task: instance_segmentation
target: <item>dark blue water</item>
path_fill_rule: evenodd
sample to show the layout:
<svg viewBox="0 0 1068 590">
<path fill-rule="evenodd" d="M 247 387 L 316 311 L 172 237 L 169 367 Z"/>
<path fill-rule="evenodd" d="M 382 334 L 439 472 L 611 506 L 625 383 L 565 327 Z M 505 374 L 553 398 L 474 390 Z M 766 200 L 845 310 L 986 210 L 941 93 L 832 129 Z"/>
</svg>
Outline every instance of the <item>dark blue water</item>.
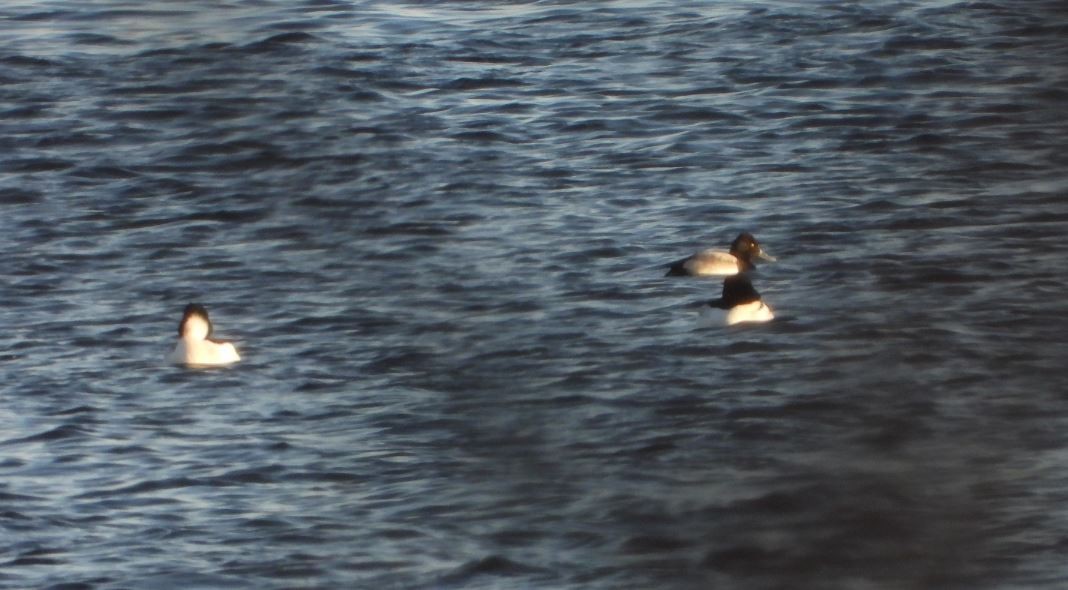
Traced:
<svg viewBox="0 0 1068 590">
<path fill-rule="evenodd" d="M 924 2 L 419 2 L 238 0 L 175 2 L 11 2 L 0 9 L 0 510 L 0 586 L 14 588 L 564 588 L 885 589 L 1062 588 L 1068 581 L 1068 335 L 1065 259 L 1068 254 L 1068 11 L 1060 1 Z M 724 246 L 741 230 L 753 231 L 780 262 L 762 266 L 755 283 L 779 317 L 770 325 L 724 328 L 699 324 L 695 304 L 719 294 L 716 280 L 665 280 L 662 265 L 703 247 Z M 211 308 L 218 335 L 235 339 L 245 361 L 229 369 L 198 371 L 166 365 L 181 308 L 194 299 Z"/>
</svg>

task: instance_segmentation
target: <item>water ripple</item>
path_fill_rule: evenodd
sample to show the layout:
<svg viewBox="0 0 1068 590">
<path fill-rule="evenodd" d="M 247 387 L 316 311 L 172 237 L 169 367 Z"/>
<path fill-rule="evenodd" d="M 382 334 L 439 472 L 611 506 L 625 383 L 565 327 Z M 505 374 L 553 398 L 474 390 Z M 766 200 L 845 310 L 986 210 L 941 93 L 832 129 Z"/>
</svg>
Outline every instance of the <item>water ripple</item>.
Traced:
<svg viewBox="0 0 1068 590">
<path fill-rule="evenodd" d="M 2 7 L 0 205 L 4 251 L 0 314 L 10 336 L 0 347 L 3 440 L 0 583 L 21 587 L 531 587 L 1055 587 L 1067 524 L 1055 504 L 1063 492 L 1063 351 L 1064 119 L 1064 9 L 1058 2 L 962 2 L 841 6 L 782 2 L 390 4 L 332 0 L 150 6 L 117 0 L 76 7 L 49 1 Z M 662 265 L 704 247 L 724 247 L 741 230 L 753 230 L 778 258 L 753 277 L 780 319 L 766 326 L 726 329 L 699 324 L 696 309 L 719 292 L 717 280 L 665 280 Z M 190 371 L 165 364 L 181 307 L 193 299 L 210 305 L 218 334 L 237 341 L 245 361 L 228 370 Z"/>
</svg>

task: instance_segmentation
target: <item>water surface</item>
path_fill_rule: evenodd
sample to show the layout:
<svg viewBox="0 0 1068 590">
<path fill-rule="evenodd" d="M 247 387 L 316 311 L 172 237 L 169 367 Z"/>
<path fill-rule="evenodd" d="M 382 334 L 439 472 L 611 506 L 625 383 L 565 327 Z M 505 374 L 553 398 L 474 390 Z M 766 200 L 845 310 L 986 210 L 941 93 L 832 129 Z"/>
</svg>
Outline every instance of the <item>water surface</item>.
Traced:
<svg viewBox="0 0 1068 590">
<path fill-rule="evenodd" d="M 1060 2 L 626 2 L 392 3 L 368 1 L 99 2 L 20 2 L 0 8 L 0 321 L 8 329 L 0 345 L 0 585 L 15 588 L 1061 588 L 1068 577 L 1061 557 L 1068 538 L 1065 260 L 1068 16 Z M 769 325 L 725 328 L 700 325 L 697 304 L 719 295 L 716 280 L 666 280 L 663 265 L 702 247 L 725 246 L 741 230 L 753 231 L 780 262 L 762 266 L 754 281 L 779 317 Z M 245 360 L 231 369 L 196 371 L 165 365 L 181 310 L 192 299 L 210 307 L 218 335 L 235 339 Z"/>
</svg>

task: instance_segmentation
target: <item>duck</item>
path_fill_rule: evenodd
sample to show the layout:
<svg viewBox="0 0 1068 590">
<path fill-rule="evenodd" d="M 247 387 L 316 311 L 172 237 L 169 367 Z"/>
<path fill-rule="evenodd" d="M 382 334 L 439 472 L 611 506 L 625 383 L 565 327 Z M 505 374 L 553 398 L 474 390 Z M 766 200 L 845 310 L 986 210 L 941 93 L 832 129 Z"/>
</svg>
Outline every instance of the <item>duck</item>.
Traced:
<svg viewBox="0 0 1068 590">
<path fill-rule="evenodd" d="M 242 359 L 232 343 L 211 338 L 213 327 L 206 308 L 199 303 L 191 303 L 185 306 L 178 328 L 178 341 L 170 358 L 173 363 L 195 366 L 216 366 L 229 365 Z"/>
<path fill-rule="evenodd" d="M 759 323 L 771 321 L 775 317 L 773 312 L 753 285 L 747 273 L 743 273 L 724 279 L 722 293 L 720 298 L 707 302 L 702 308 L 702 316 L 719 316 L 717 323 L 724 324 L 729 326 L 741 323 Z"/>
<path fill-rule="evenodd" d="M 712 249 L 702 250 L 686 258 L 679 260 L 668 265 L 669 269 L 665 276 L 730 276 L 750 271 L 755 270 L 754 258 L 758 258 L 771 262 L 777 260 L 765 252 L 752 234 L 743 231 L 732 243 L 728 252 Z"/>
</svg>

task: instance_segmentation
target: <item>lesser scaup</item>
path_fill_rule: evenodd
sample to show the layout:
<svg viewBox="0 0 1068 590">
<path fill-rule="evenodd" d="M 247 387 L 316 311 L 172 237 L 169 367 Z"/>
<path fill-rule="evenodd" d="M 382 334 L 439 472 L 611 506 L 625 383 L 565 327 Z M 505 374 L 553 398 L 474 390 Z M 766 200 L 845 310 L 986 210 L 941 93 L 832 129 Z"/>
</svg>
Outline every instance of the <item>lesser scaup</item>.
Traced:
<svg viewBox="0 0 1068 590">
<path fill-rule="evenodd" d="M 720 323 L 727 325 L 750 322 L 766 322 L 774 319 L 774 314 L 769 306 L 763 300 L 761 296 L 753 286 L 747 274 L 743 273 L 724 279 L 721 297 L 706 303 L 702 308 L 702 314 L 707 316 L 712 315 L 716 316 Z"/>
<path fill-rule="evenodd" d="M 773 262 L 775 258 L 765 253 L 755 238 L 748 231 L 739 235 L 731 245 L 729 252 L 725 252 L 712 249 L 704 250 L 669 265 L 669 269 L 665 276 L 727 276 L 734 275 L 755 269 L 754 257 Z"/>
<path fill-rule="evenodd" d="M 178 364 L 205 366 L 213 366 L 226 365 L 239 361 L 240 357 L 232 343 L 211 339 L 213 328 L 207 310 L 201 304 L 191 303 L 185 307 L 178 329 L 179 340 L 171 356 L 171 361 Z"/>
</svg>

